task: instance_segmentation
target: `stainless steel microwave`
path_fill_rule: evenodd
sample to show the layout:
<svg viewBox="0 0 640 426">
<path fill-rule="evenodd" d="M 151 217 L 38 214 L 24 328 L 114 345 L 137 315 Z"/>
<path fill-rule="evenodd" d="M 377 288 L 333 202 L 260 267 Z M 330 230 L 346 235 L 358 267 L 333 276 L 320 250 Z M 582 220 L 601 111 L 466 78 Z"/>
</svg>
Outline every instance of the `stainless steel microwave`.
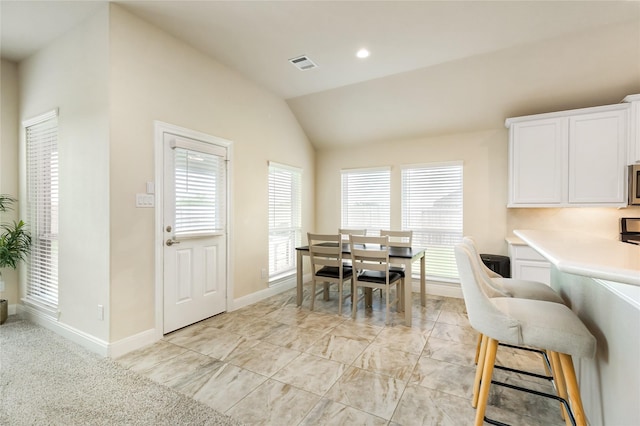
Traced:
<svg viewBox="0 0 640 426">
<path fill-rule="evenodd" d="M 640 205 L 640 164 L 629 166 L 629 194 L 628 205 Z"/>
</svg>

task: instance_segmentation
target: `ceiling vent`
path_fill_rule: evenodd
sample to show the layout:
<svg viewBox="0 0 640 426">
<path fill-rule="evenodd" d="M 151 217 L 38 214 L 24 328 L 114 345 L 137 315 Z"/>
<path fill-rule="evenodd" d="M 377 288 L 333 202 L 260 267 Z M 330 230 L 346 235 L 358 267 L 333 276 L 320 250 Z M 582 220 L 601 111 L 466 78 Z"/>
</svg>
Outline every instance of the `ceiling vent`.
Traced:
<svg viewBox="0 0 640 426">
<path fill-rule="evenodd" d="M 308 57 L 303 55 L 295 58 L 289 59 L 289 62 L 293 64 L 295 66 L 302 71 L 310 70 L 311 69 L 316 68 L 319 66 L 312 61 Z"/>
</svg>

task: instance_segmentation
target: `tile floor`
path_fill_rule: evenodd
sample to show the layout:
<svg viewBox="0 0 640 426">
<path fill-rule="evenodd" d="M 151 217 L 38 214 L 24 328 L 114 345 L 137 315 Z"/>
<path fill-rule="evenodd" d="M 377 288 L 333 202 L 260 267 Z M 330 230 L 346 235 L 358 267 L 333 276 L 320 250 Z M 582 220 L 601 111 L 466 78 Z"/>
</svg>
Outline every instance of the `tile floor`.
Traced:
<svg viewBox="0 0 640 426">
<path fill-rule="evenodd" d="M 309 312 L 309 289 L 305 288 L 305 299 L 301 308 L 295 305 L 295 289 L 236 311 L 222 314 L 167 335 L 154 345 L 128 354 L 116 360 L 122 365 L 204 403 L 246 424 L 287 425 L 471 425 L 476 411 L 470 405 L 477 334 L 470 328 L 462 299 L 428 296 L 426 308 L 420 306 L 419 295 L 414 294 L 413 327 L 403 326 L 402 315 L 392 312 L 392 325 L 385 326 L 383 301 L 375 294 L 373 309 L 363 310 L 360 304 L 357 319 L 350 319 L 350 301 L 345 301 L 343 316 L 337 316 L 337 293 L 332 292 L 329 302 L 318 296 L 314 312 Z M 487 413 L 488 417 L 515 425 L 562 425 L 559 404 L 545 398 L 493 386 Z M 542 361 L 536 354 L 500 347 L 498 363 L 544 374 Z M 496 370 L 494 378 L 547 392 L 553 391 L 548 382 Z"/>
</svg>

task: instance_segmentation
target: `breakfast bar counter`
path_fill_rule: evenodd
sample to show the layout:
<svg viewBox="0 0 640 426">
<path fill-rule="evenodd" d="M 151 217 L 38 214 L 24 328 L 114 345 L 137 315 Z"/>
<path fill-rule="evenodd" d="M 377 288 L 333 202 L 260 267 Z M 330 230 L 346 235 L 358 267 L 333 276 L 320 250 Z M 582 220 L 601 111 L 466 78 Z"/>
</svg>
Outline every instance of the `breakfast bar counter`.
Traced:
<svg viewBox="0 0 640 426">
<path fill-rule="evenodd" d="M 524 230 L 517 230 L 513 232 L 530 246 L 552 263 L 559 271 L 599 279 L 640 286 L 640 245 L 624 243 L 616 240 L 594 237 L 583 233 L 556 231 Z"/>
<path fill-rule="evenodd" d="M 586 415 L 591 425 L 640 425 L 640 246 L 572 232 L 528 230 L 517 230 L 513 233 L 551 262 L 551 287 L 556 290 L 597 339 L 597 351 L 594 359 L 579 358 L 574 360 Z"/>
</svg>

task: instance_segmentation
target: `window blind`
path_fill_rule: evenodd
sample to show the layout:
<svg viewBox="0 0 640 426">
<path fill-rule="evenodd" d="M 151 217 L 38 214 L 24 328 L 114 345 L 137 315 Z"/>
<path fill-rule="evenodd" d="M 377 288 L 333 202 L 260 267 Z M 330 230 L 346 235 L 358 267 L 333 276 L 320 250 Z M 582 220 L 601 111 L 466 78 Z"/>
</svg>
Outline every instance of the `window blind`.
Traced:
<svg viewBox="0 0 640 426">
<path fill-rule="evenodd" d="M 463 231 L 462 164 L 456 163 L 403 168 L 402 173 L 402 228 L 413 230 L 413 245 L 427 247 L 426 257 L 427 275 L 439 279 L 458 280 L 458 274 L 454 253 L 454 245 L 461 241 Z M 415 265 L 413 273 L 418 275 L 419 271 Z"/>
<path fill-rule="evenodd" d="M 272 281 L 296 272 L 296 255 L 295 248 L 300 245 L 302 228 L 301 211 L 301 188 L 302 174 L 300 169 L 270 162 L 269 167 L 269 279 Z"/>
<path fill-rule="evenodd" d="M 58 133 L 57 110 L 24 123 L 26 132 L 27 219 L 32 238 L 32 245 L 27 267 L 27 283 L 26 296 L 27 300 L 50 309 L 57 309 L 58 303 L 58 222 L 59 200 Z"/>
<path fill-rule="evenodd" d="M 390 168 L 382 169 L 365 169 L 343 170 L 341 174 L 342 184 L 342 209 L 341 228 L 358 229 L 367 229 L 367 235 L 377 235 L 381 229 L 389 229 L 390 225 Z"/>
<path fill-rule="evenodd" d="M 209 235 L 224 232 L 225 228 L 225 171 L 226 165 L 224 157 L 216 155 L 178 147 L 174 147 L 175 217 L 175 237 L 189 237 Z"/>
</svg>

